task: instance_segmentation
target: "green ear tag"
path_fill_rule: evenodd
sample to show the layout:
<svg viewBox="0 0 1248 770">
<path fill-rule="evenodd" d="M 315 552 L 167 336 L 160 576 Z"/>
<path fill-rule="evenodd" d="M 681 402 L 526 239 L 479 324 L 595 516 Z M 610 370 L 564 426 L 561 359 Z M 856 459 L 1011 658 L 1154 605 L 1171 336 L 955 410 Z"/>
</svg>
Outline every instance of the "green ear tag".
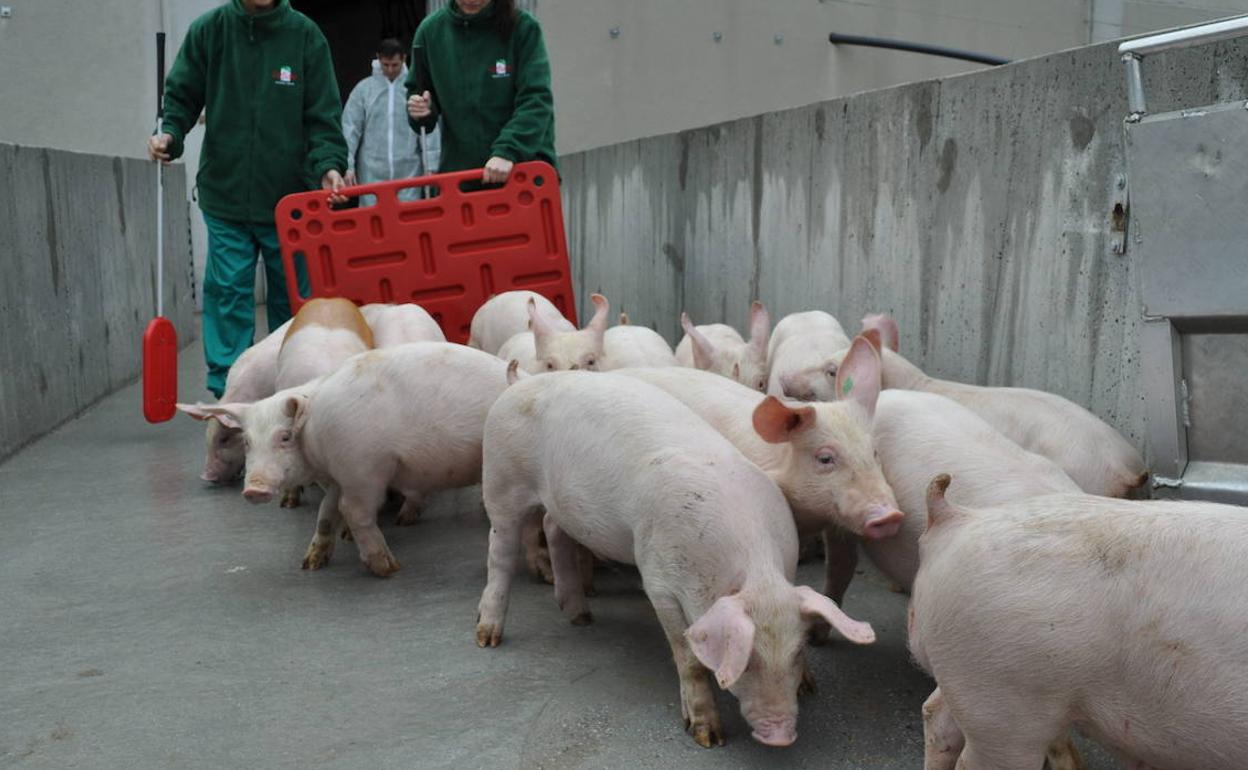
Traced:
<svg viewBox="0 0 1248 770">
<path fill-rule="evenodd" d="M 853 387 L 854 382 L 852 376 L 847 376 L 844 383 L 842 390 L 842 396 L 847 396 L 851 391 Z"/>
</svg>

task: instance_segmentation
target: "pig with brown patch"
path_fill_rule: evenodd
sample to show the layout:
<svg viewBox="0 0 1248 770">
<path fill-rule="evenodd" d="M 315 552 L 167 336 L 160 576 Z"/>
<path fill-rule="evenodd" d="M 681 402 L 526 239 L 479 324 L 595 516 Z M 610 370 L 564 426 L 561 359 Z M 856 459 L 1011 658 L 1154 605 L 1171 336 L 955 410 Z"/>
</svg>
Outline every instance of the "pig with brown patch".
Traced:
<svg viewBox="0 0 1248 770">
<path fill-rule="evenodd" d="M 636 564 L 672 650 L 680 680 L 681 711 L 687 727 L 702 747 L 722 743 L 724 734 L 706 674 L 713 671 L 720 686 L 735 694 L 756 740 L 769 745 L 786 746 L 796 739 L 797 702 L 807 628 L 817 619 L 832 625 L 853 642 L 869 643 L 875 638 L 869 625 L 851 620 L 830 600 L 808 587 L 794 587 L 798 538 L 785 499 L 772 481 L 697 415 L 664 391 L 637 380 L 610 373 L 562 372 L 521 379 L 503 393 L 486 419 L 483 493 L 491 524 L 487 584 L 480 600 L 476 636 L 478 645 L 492 648 L 500 643 L 512 578 L 517 564 L 523 523 L 542 514 L 553 561 L 557 602 L 574 624 L 591 619 L 578 570 L 575 542 L 612 561 Z"/>
<path fill-rule="evenodd" d="M 956 505 L 945 497 L 951 479 L 944 474 L 932 481 L 927 498 L 928 526 L 920 541 L 920 564 L 911 601 L 910 647 L 917 661 L 936 678 L 939 688 L 923 707 L 927 770 L 1041 770 L 1048 745 L 1072 726 L 1119 753 L 1136 767 L 1193 770 L 1248 767 L 1248 528 L 1248 509 L 1211 503 L 1119 500 L 1082 494 L 1049 495 L 987 508 Z"/>
</svg>

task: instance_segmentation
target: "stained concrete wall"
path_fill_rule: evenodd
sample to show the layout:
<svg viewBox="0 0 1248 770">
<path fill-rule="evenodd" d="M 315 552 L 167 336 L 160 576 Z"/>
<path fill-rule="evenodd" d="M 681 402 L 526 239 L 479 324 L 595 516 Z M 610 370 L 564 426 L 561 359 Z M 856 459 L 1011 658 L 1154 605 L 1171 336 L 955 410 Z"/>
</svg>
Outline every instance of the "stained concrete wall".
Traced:
<svg viewBox="0 0 1248 770">
<path fill-rule="evenodd" d="M 1135 259 L 1112 252 L 1114 204 L 1124 199 L 1116 181 L 1125 171 L 1122 119 L 1126 111 L 1121 65 L 1113 45 L 1097 45 L 972 74 L 871 92 L 801 108 L 583 152 L 562 159 L 565 216 L 581 308 L 596 289 L 639 322 L 678 340 L 678 312 L 688 310 L 697 323 L 725 321 L 744 329 L 750 299 L 760 297 L 775 316 L 810 308 L 828 309 L 852 331 L 865 312 L 889 311 L 900 323 L 902 352 L 933 375 L 978 383 L 1039 387 L 1085 404 L 1141 445 L 1145 434 L 1138 338 L 1140 313 Z M 1149 58 L 1145 68 L 1150 107 L 1155 110 L 1243 97 L 1248 76 L 1248 47 L 1228 44 Z"/>
<path fill-rule="evenodd" d="M 155 312 L 156 257 L 155 168 L 151 162 L 0 144 L 0 177 L 11 181 L 0 194 L 0 332 L 0 459 L 88 407 L 98 399 L 136 378 L 141 370 L 141 335 Z M 165 193 L 165 316 L 172 320 L 184 346 L 199 336 L 193 310 L 189 230 L 183 168 L 174 166 L 167 170 Z M 134 403 L 134 420 L 142 422 L 141 404 Z M 199 391 L 198 384 L 183 383 L 182 392 Z"/>
</svg>

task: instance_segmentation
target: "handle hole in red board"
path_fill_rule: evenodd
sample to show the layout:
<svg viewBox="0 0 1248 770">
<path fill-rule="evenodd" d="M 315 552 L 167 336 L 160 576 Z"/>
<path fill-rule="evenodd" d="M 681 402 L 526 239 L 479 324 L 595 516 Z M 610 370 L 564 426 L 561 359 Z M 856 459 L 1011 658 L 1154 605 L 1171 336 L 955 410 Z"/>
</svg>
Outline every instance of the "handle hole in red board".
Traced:
<svg viewBox="0 0 1248 770">
<path fill-rule="evenodd" d="M 302 211 L 299 209 L 293 209 L 290 215 L 293 220 L 298 220 L 302 218 Z"/>
<path fill-rule="evenodd" d="M 436 198 L 441 196 L 441 187 L 438 185 L 415 185 L 400 188 L 395 192 L 399 197 L 400 205 L 413 203 L 417 200 L 422 200 Z M 409 191 L 417 191 L 414 195 Z M 419 191 L 423 190 L 423 194 Z"/>
<path fill-rule="evenodd" d="M 533 182 L 535 186 L 539 187 L 543 186 L 545 181 L 543 176 L 538 175 L 534 177 Z"/>
<path fill-rule="evenodd" d="M 300 250 L 295 252 L 292 259 L 296 272 L 296 276 L 306 276 L 303 282 L 296 280 L 298 294 L 301 299 L 306 300 L 311 298 L 312 294 L 310 286 L 310 282 L 306 280 L 307 272 L 307 261 L 304 252 Z M 271 286 L 268 290 L 272 291 Z"/>
</svg>

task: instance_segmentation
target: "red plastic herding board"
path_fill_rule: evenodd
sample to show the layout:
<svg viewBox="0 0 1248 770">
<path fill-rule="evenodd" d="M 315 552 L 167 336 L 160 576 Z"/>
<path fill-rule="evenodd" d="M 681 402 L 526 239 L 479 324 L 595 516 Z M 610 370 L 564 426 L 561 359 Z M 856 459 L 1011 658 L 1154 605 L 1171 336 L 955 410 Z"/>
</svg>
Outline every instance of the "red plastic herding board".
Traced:
<svg viewBox="0 0 1248 770">
<path fill-rule="evenodd" d="M 531 290 L 548 298 L 572 323 L 577 324 L 557 174 L 549 164 L 537 161 L 516 164 L 506 185 L 464 192 L 461 185 L 480 182 L 481 169 L 348 187 L 345 195 L 376 195 L 376 206 L 332 210 L 325 190 L 287 195 L 277 204 L 276 219 L 292 312 L 312 297 L 347 297 L 358 304 L 415 302 L 437 319 L 449 341 L 466 342 L 473 313 L 492 295 L 515 289 Z M 303 253 L 312 292 L 307 298 L 299 295 L 294 264 L 299 253 Z M 438 197 L 400 202 L 398 191 L 420 186 L 437 187 Z"/>
</svg>

